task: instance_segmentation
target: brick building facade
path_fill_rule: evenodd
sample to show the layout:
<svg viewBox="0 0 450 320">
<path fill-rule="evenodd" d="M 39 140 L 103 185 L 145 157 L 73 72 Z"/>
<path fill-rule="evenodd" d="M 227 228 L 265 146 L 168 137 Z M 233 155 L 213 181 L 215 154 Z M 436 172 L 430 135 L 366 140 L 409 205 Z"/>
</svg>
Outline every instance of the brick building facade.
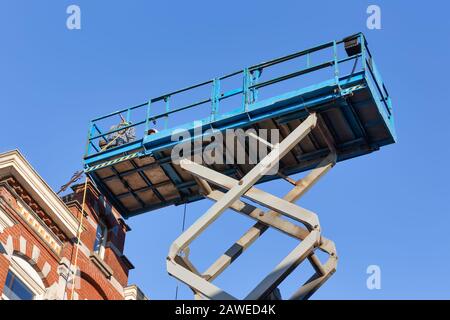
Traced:
<svg viewBox="0 0 450 320">
<path fill-rule="evenodd" d="M 124 254 L 125 235 L 130 229 L 120 215 L 95 188 L 91 183 L 87 184 L 85 207 L 80 240 L 77 246 L 77 238 L 81 217 L 84 188 L 84 184 L 74 186 L 72 193 L 62 198 L 58 197 L 17 150 L 0 154 L 0 299 L 86 299 L 117 300 L 125 299 L 134 300 L 146 298 L 136 285 L 128 286 L 128 275 L 133 266 Z"/>
</svg>

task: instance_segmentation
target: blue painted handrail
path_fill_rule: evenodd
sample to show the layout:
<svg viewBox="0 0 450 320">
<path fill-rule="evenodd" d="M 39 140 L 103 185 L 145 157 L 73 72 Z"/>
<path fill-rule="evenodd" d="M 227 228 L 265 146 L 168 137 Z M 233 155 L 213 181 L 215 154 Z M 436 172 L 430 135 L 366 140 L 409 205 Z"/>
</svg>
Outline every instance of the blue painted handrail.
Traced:
<svg viewBox="0 0 450 320">
<path fill-rule="evenodd" d="M 333 68 L 330 78 L 334 78 L 338 86 L 339 84 L 340 74 L 339 65 L 345 62 L 362 58 L 362 72 L 367 70 L 374 83 L 381 100 L 385 104 L 387 111 L 391 114 L 390 98 L 381 78 L 371 54 L 367 46 L 367 42 L 363 34 L 359 33 L 341 40 L 329 42 L 315 47 L 276 59 L 265 62 L 219 77 L 178 90 L 150 99 L 146 102 L 132 107 L 126 108 L 91 120 L 85 156 L 87 157 L 103 152 L 96 145 L 97 141 L 110 135 L 133 127 L 144 126 L 143 132 L 136 134 L 143 134 L 138 139 L 142 138 L 148 133 L 151 123 L 161 119 L 165 119 L 164 129 L 168 129 L 170 116 L 175 113 L 207 104 L 210 108 L 211 122 L 220 114 L 220 107 L 221 101 L 242 94 L 242 110 L 247 110 L 247 108 L 258 100 L 258 90 L 265 87 L 326 68 Z M 265 69 L 298 58 L 306 55 L 306 67 L 265 81 L 260 81 L 261 75 Z M 188 93 L 193 89 L 211 86 L 211 96 L 174 108 L 171 104 L 172 98 L 182 93 Z M 337 49 L 350 39 L 357 39 L 361 45 L 361 53 L 339 59 Z M 242 76 L 242 86 L 225 92 L 221 92 L 221 83 L 234 76 Z M 333 49 L 329 60 L 315 65 L 311 65 L 311 55 L 329 48 Z M 107 129 L 101 130 L 100 122 L 110 121 L 119 116 L 129 124 L 113 130 Z M 130 116 L 138 110 L 145 110 L 145 115 L 141 120 L 130 123 Z M 164 102 L 166 108 L 158 113 L 153 111 L 155 102 Z M 126 119 L 122 118 L 122 114 L 126 114 Z"/>
</svg>

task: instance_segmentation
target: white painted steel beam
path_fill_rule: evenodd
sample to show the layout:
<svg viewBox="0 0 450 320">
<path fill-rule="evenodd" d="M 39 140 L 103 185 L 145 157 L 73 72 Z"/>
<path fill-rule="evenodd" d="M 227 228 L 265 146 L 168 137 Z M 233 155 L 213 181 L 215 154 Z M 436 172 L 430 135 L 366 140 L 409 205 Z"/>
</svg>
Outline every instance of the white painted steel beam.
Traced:
<svg viewBox="0 0 450 320">
<path fill-rule="evenodd" d="M 259 163 L 239 181 L 236 184 L 233 180 L 233 185 L 225 195 L 218 201 L 201 217 L 190 227 L 173 242 L 169 252 L 169 257 L 173 259 L 183 248 L 187 246 L 209 225 L 213 222 L 234 202 L 239 198 L 253 185 L 263 176 L 271 170 L 274 166 L 278 165 L 279 160 L 285 155 L 308 134 L 315 126 L 317 122 L 317 118 L 316 113 L 312 114 L 303 122 L 288 136 L 280 143 L 275 145 L 271 152 Z M 180 161 L 180 165 L 184 168 L 183 166 L 186 162 L 193 163 L 192 161 L 185 159 Z M 207 168 L 200 166 L 200 169 Z"/>
<path fill-rule="evenodd" d="M 309 234 L 309 231 L 286 220 L 279 218 L 279 213 L 272 211 L 264 213 L 259 209 L 251 205 L 237 200 L 230 208 L 238 212 L 246 215 L 258 221 L 254 226 L 253 226 L 214 263 L 202 274 L 211 280 L 214 279 L 233 261 L 240 255 L 270 227 L 272 227 L 292 237 L 302 240 Z M 296 187 L 291 190 L 284 198 L 286 201 L 295 202 L 304 194 L 327 172 L 331 169 L 336 160 L 335 154 L 330 154 L 314 169 L 305 177 L 295 182 Z M 217 201 L 223 194 L 220 190 L 213 190 L 208 186 L 209 192 L 204 195 L 210 199 Z M 332 253 L 327 251 L 327 247 L 323 244 L 327 244 L 330 241 L 322 236 L 320 249 L 330 254 Z M 312 255 L 313 262 L 312 263 L 320 269 L 316 256 Z M 201 184 L 208 184 L 203 179 L 199 179 Z"/>
<path fill-rule="evenodd" d="M 274 270 L 249 293 L 245 299 L 250 300 L 256 300 L 265 298 L 268 295 L 297 267 L 303 260 L 307 258 L 314 249 L 320 234 L 319 232 L 314 230 L 286 257 L 276 266 Z"/>
</svg>

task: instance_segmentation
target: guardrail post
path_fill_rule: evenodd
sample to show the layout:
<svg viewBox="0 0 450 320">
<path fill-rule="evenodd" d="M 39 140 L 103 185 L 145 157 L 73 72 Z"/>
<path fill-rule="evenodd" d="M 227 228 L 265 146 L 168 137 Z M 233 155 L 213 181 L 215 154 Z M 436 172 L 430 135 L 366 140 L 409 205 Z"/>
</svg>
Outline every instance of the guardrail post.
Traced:
<svg viewBox="0 0 450 320">
<path fill-rule="evenodd" d="M 166 96 L 164 99 L 165 104 L 165 108 L 167 114 L 170 111 L 170 100 L 171 96 Z M 168 127 L 169 116 L 170 115 L 166 114 L 165 118 L 164 129 L 167 129 Z"/>
<path fill-rule="evenodd" d="M 333 50 L 334 68 L 334 75 L 336 83 L 338 86 L 339 88 L 339 74 L 338 57 L 337 45 L 336 41 L 333 41 Z"/>
<path fill-rule="evenodd" d="M 88 136 L 86 148 L 86 156 L 89 156 L 91 151 L 91 139 L 93 135 L 94 125 L 94 124 L 91 120 L 88 132 Z"/>
<path fill-rule="evenodd" d="M 364 37 L 362 33 L 361 33 L 359 37 L 359 39 L 361 47 L 362 66 L 363 71 L 366 72 L 366 68 L 367 64 L 366 59 L 366 45 Z"/>
<path fill-rule="evenodd" d="M 212 82 L 213 86 L 212 88 L 211 99 L 211 121 L 214 121 L 219 111 L 220 95 L 220 81 L 218 78 L 214 78 Z"/>
<path fill-rule="evenodd" d="M 126 115 L 126 121 L 128 125 L 130 123 L 131 115 L 131 109 L 128 109 Z"/>
<path fill-rule="evenodd" d="M 251 71 L 250 74 L 249 73 L 250 85 L 253 85 L 257 83 L 261 74 L 261 69 L 258 69 Z M 254 88 L 253 88 L 250 90 L 249 103 L 255 103 L 258 97 L 258 89 Z"/>
<path fill-rule="evenodd" d="M 249 102 L 249 90 L 250 82 L 249 71 L 246 67 L 243 71 L 243 107 L 244 111 L 247 111 L 247 109 Z"/>
<path fill-rule="evenodd" d="M 147 105 L 146 113 L 146 117 L 145 128 L 144 137 L 147 136 L 150 128 L 149 125 L 150 120 L 151 106 L 151 99 L 149 99 Z"/>
</svg>

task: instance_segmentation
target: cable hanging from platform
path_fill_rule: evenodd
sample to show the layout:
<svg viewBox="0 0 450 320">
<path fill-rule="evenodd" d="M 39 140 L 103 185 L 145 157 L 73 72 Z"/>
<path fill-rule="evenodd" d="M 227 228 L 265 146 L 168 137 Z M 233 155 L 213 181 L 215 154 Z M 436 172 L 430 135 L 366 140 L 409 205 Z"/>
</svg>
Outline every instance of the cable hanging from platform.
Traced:
<svg viewBox="0 0 450 320">
<path fill-rule="evenodd" d="M 71 263 L 71 267 L 68 274 L 73 273 L 72 280 L 71 292 L 70 296 L 70 300 L 74 300 L 76 271 L 78 262 L 79 250 L 80 245 L 83 221 L 85 214 L 86 199 L 87 195 L 88 177 L 89 176 L 85 175 L 84 187 L 82 200 L 81 213 L 77 233 L 76 242 L 75 257 L 73 265 Z M 105 150 L 109 147 L 118 139 L 127 133 L 127 129 L 124 129 L 122 133 L 119 131 L 117 135 L 101 148 L 101 152 Z M 76 177 L 77 181 L 81 175 L 78 171 L 72 177 L 72 179 L 67 184 L 63 186 L 59 192 L 63 191 L 68 187 L 70 183 L 74 181 Z M 122 116 L 121 115 L 122 123 L 127 123 Z M 183 223 L 183 229 L 184 227 L 184 221 Z"/>
<path fill-rule="evenodd" d="M 187 202 L 186 204 L 185 202 L 184 207 L 182 222 L 182 234 L 185 230 L 186 214 L 187 206 Z M 175 300 L 178 300 L 178 293 L 179 289 L 179 285 L 177 282 L 175 296 Z"/>
</svg>

